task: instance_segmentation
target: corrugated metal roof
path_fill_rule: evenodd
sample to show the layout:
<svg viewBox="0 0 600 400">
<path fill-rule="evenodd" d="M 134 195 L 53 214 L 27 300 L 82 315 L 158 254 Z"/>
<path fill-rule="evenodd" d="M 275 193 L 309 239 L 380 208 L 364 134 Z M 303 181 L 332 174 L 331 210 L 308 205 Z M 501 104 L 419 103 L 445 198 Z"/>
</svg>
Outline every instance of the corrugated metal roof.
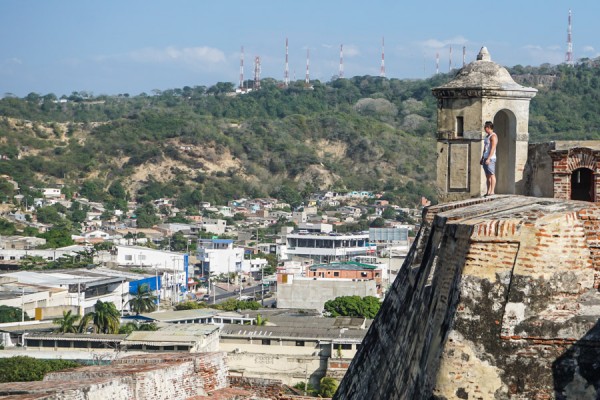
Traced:
<svg viewBox="0 0 600 400">
<path fill-rule="evenodd" d="M 141 317 L 158 321 L 172 321 L 193 319 L 211 317 L 218 314 L 218 310 L 211 309 L 206 308 L 206 309 L 183 310 L 177 311 L 159 311 L 151 313 L 140 314 Z"/>
<path fill-rule="evenodd" d="M 29 339 L 44 340 L 62 340 L 85 341 L 103 341 L 101 342 L 110 341 L 108 342 L 122 341 L 128 335 L 124 334 L 95 334 L 73 333 L 31 333 L 25 338 Z"/>
<path fill-rule="evenodd" d="M 176 342 L 187 344 L 201 340 L 205 336 L 212 334 L 218 331 L 219 327 L 215 325 L 201 324 L 173 324 L 155 331 L 135 331 L 128 335 L 122 344 L 131 344 L 134 342 L 142 342 L 149 343 L 154 345 L 158 342 L 168 343 L 172 344 Z"/>
<path fill-rule="evenodd" d="M 51 331 L 56 330 L 58 326 L 51 322 L 42 322 L 44 323 L 30 324 L 15 325 L 9 326 L 4 326 L 0 327 L 0 332 L 18 333 L 40 331 Z"/>
<path fill-rule="evenodd" d="M 231 336 L 252 338 L 291 339 L 320 340 L 328 340 L 341 339 L 362 341 L 368 330 L 344 329 L 332 328 L 328 329 L 309 327 L 267 326 L 225 324 L 221 331 L 221 337 Z"/>
</svg>

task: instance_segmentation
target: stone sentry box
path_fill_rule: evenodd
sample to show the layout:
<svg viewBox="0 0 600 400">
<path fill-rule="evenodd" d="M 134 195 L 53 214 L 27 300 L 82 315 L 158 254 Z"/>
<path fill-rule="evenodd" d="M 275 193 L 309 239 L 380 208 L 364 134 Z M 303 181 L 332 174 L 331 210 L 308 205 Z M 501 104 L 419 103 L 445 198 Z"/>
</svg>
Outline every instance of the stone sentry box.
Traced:
<svg viewBox="0 0 600 400">
<path fill-rule="evenodd" d="M 482 154 L 484 133 L 483 126 L 486 121 L 492 121 L 499 139 L 496 170 L 498 194 L 524 194 L 526 189 L 523 177 L 524 169 L 527 160 L 529 103 L 538 90 L 521 86 L 514 81 L 506 69 L 491 61 L 488 50 L 484 46 L 478 54 L 477 59 L 460 70 L 452 81 L 442 86 L 433 89 L 432 93 L 438 100 L 437 141 L 437 177 L 438 199 L 442 202 L 478 197 L 485 193 L 485 176 L 479 163 Z"/>
</svg>

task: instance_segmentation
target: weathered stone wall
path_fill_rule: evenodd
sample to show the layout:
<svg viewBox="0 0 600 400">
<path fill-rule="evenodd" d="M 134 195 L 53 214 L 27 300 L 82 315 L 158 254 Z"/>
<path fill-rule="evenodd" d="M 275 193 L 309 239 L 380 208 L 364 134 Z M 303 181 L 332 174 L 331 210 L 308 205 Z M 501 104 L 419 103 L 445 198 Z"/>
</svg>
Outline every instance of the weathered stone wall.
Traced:
<svg viewBox="0 0 600 400">
<path fill-rule="evenodd" d="M 529 144 L 529 148 L 527 162 L 525 169 L 526 190 L 524 194 L 529 196 L 540 197 L 554 197 L 553 192 L 552 160 L 548 152 L 555 149 L 555 142 L 540 143 Z"/>
<path fill-rule="evenodd" d="M 494 198 L 450 203 L 427 210 L 420 233 L 404 265 L 340 387 L 335 399 L 596 399 L 600 394 L 600 369 L 594 361 L 600 359 L 600 328 L 597 323 L 600 312 L 598 261 L 600 238 L 600 209 L 596 204 L 514 196 L 503 196 Z"/>
<path fill-rule="evenodd" d="M 111 365 L 83 367 L 65 371 L 50 373 L 46 375 L 43 382 L 25 382 L 0 384 L 0 395 L 14 395 L 21 394 L 47 396 L 41 398 L 68 400 L 89 400 L 166 399 L 185 399 L 193 396 L 204 395 L 227 386 L 228 369 L 225 363 L 225 353 L 161 353 L 123 358 L 115 361 Z"/>
</svg>

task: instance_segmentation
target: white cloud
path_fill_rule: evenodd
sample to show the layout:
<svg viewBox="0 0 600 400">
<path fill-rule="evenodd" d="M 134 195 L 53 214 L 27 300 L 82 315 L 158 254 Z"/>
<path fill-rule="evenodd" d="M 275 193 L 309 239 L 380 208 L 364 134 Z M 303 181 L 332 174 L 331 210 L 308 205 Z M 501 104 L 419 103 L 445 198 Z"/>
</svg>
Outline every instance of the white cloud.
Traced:
<svg viewBox="0 0 600 400">
<path fill-rule="evenodd" d="M 343 49 L 344 55 L 344 57 L 355 57 L 360 55 L 360 50 L 354 45 L 344 45 Z"/>
<path fill-rule="evenodd" d="M 440 49 L 446 47 L 450 45 L 464 45 L 468 43 L 468 40 L 462 36 L 454 36 L 456 37 L 445 39 L 429 39 L 419 43 L 422 47 L 433 49 Z"/>
<path fill-rule="evenodd" d="M 5 60 L 0 60 L 0 72 L 15 71 L 21 68 L 20 66 L 23 65 L 23 61 L 19 58 L 13 57 L 14 58 L 3 59 Z"/>
<path fill-rule="evenodd" d="M 92 57 L 92 60 L 99 63 L 109 62 L 130 61 L 146 64 L 169 64 L 193 66 L 194 68 L 203 67 L 209 69 L 219 66 L 226 62 L 226 56 L 221 50 L 209 47 L 197 47 L 181 48 L 170 46 L 165 48 L 156 48 L 150 47 L 134 50 L 128 53 L 120 54 L 98 55 Z M 80 61 L 73 59 L 71 60 L 66 60 L 63 62 L 74 65 Z"/>
<path fill-rule="evenodd" d="M 202 64 L 207 65 L 218 64 L 226 61 L 225 54 L 220 50 L 214 48 L 206 47 L 178 48 L 171 46 L 162 49 L 152 48 L 146 48 L 134 51 L 129 53 L 129 57 L 135 61 L 145 63 L 169 63 Z"/>
<path fill-rule="evenodd" d="M 545 47 L 538 45 L 533 45 L 529 44 L 522 47 L 526 52 L 534 65 L 537 64 L 549 63 L 552 64 L 559 64 L 563 62 L 565 55 L 565 51 L 559 46 L 554 45 Z"/>
<path fill-rule="evenodd" d="M 583 52 L 588 53 L 596 53 L 596 51 L 593 46 L 587 45 L 583 47 Z"/>
</svg>

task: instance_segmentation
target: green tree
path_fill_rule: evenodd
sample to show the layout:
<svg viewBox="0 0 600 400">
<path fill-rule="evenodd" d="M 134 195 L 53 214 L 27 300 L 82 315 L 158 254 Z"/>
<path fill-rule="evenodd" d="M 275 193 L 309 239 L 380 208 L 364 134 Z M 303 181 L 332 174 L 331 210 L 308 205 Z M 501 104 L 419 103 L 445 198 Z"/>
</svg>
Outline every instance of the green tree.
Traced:
<svg viewBox="0 0 600 400">
<path fill-rule="evenodd" d="M 0 358 L 0 382 L 4 383 L 9 382 L 20 382 L 41 381 L 47 373 L 80 366 L 77 362 L 65 360 L 42 360 L 24 356 L 16 356 L 8 358 Z"/>
<path fill-rule="evenodd" d="M 200 309 L 205 308 L 207 307 L 205 303 L 201 302 L 193 301 L 185 301 L 175 305 L 175 310 L 181 310 Z"/>
<path fill-rule="evenodd" d="M 80 193 L 81 195 L 91 201 L 95 201 L 100 202 L 104 201 L 106 194 L 104 190 L 104 185 L 102 181 L 98 179 L 91 179 L 83 182 L 81 186 Z"/>
<path fill-rule="evenodd" d="M 326 398 L 332 398 L 337 390 L 339 383 L 336 379 L 329 377 L 323 377 L 320 381 L 320 385 L 319 396 Z"/>
<path fill-rule="evenodd" d="M 0 323 L 13 322 L 17 322 L 21 321 L 23 316 L 21 308 L 13 307 L 12 306 L 0 305 Z M 25 321 L 31 320 L 30 319 L 26 312 L 24 316 Z"/>
<path fill-rule="evenodd" d="M 385 226 L 386 223 L 384 219 L 380 217 L 376 217 L 369 225 L 369 227 L 377 228 L 381 228 Z"/>
<path fill-rule="evenodd" d="M 147 323 L 137 324 L 134 322 L 129 322 L 125 324 L 120 326 L 119 330 L 119 334 L 129 334 L 133 332 L 134 331 L 155 331 L 159 329 L 155 323 Z"/>
<path fill-rule="evenodd" d="M 223 302 L 214 306 L 210 307 L 215 308 L 225 311 L 248 310 L 246 309 L 253 310 L 258 310 L 261 306 L 259 302 L 253 301 L 248 301 L 240 300 L 233 298 L 229 298 Z"/>
<path fill-rule="evenodd" d="M 9 236 L 10 235 L 15 235 L 17 232 L 16 225 L 4 219 L 0 219 L 0 234 Z"/>
<path fill-rule="evenodd" d="M 140 313 L 151 312 L 156 309 L 156 303 L 157 297 L 151 292 L 148 284 L 142 284 L 137 287 L 137 290 L 133 298 L 132 298 L 125 304 L 129 304 L 132 311 L 139 315 Z"/>
<path fill-rule="evenodd" d="M 23 270 L 30 270 L 45 266 L 49 263 L 43 257 L 39 256 L 34 256 L 28 255 L 24 257 L 19 261 L 19 268 Z"/>
<path fill-rule="evenodd" d="M 94 311 L 84 315 L 79 324 L 79 331 L 85 331 L 90 323 L 92 323 L 93 331 L 97 333 L 114 334 L 118 332 L 120 324 L 120 314 L 113 302 L 103 302 L 99 299 L 94 306 Z"/>
<path fill-rule="evenodd" d="M 151 203 L 144 204 L 136 210 L 137 226 L 139 228 L 149 228 L 159 223 L 160 221 L 159 217 L 156 214 L 154 207 Z"/>
<path fill-rule="evenodd" d="M 72 310 L 63 311 L 63 318 L 54 319 L 53 322 L 54 324 L 59 325 L 55 332 L 64 333 L 75 333 L 78 331 L 78 327 L 76 324 L 80 319 L 79 315 L 72 314 Z"/>
<path fill-rule="evenodd" d="M 63 218 L 59 213 L 56 207 L 49 206 L 45 206 L 38 209 L 36 211 L 37 220 L 42 223 L 49 224 L 55 224 L 60 222 Z"/>
<path fill-rule="evenodd" d="M 293 386 L 294 388 L 299 390 L 303 392 L 301 393 L 310 396 L 316 396 L 318 395 L 318 391 L 316 390 L 312 384 L 308 383 L 308 385 L 305 384 L 305 382 L 299 382 Z"/>
<path fill-rule="evenodd" d="M 391 207 L 387 207 L 382 213 L 381 217 L 385 219 L 393 219 L 395 218 L 397 214 L 396 210 Z"/>
<path fill-rule="evenodd" d="M 345 316 L 352 317 L 361 317 L 371 319 L 375 317 L 381 305 L 378 298 L 371 296 L 367 296 L 362 298 L 359 296 L 342 296 L 326 302 L 324 306 L 325 311 L 330 314 L 331 317 Z"/>
<path fill-rule="evenodd" d="M 46 244 L 41 248 L 51 248 L 66 247 L 75 243 L 71 237 L 71 232 L 70 227 L 66 224 L 59 224 L 47 231 L 38 235 L 40 237 L 46 239 Z"/>
<path fill-rule="evenodd" d="M 256 319 L 256 325 L 261 326 L 267 325 L 268 321 L 268 318 L 266 318 L 262 317 L 260 313 L 258 313 Z"/>
</svg>

